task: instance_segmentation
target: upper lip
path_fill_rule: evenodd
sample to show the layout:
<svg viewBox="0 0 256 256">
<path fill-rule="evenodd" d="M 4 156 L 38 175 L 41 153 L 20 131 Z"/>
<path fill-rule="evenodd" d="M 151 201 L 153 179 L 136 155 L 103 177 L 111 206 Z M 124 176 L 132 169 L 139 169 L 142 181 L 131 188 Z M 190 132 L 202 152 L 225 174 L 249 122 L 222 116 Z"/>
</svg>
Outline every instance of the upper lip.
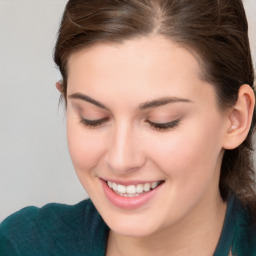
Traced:
<svg viewBox="0 0 256 256">
<path fill-rule="evenodd" d="M 158 180 L 146 180 L 148 181 L 142 180 L 144 181 L 140 180 L 132 180 L 128 181 L 130 180 L 123 181 L 112 179 L 107 179 L 103 178 L 105 179 L 102 178 L 102 180 L 106 182 L 109 181 L 113 183 L 114 183 L 126 186 L 130 185 L 134 185 L 143 184 L 150 183 L 148 184 L 155 182 L 162 182 L 165 181 L 160 179 Z"/>
</svg>

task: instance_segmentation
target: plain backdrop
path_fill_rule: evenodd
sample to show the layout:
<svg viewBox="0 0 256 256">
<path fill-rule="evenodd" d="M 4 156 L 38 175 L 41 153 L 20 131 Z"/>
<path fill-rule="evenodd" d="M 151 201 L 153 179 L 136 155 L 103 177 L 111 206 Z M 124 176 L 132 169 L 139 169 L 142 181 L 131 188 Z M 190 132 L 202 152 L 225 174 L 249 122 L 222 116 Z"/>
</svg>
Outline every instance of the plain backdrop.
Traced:
<svg viewBox="0 0 256 256">
<path fill-rule="evenodd" d="M 76 177 L 67 149 L 65 130 L 65 115 L 63 106 L 58 107 L 59 94 L 55 88 L 55 82 L 60 79 L 60 75 L 56 68 L 52 59 L 53 50 L 59 23 L 67 0 L 0 0 L 0 221 L 13 212 L 28 205 L 41 206 L 49 202 L 56 202 L 72 204 L 84 199 L 87 195 Z M 244 0 L 249 22 L 252 51 L 255 57 L 256 49 L 256 38 L 255 34 L 256 28 L 256 0 Z"/>
</svg>

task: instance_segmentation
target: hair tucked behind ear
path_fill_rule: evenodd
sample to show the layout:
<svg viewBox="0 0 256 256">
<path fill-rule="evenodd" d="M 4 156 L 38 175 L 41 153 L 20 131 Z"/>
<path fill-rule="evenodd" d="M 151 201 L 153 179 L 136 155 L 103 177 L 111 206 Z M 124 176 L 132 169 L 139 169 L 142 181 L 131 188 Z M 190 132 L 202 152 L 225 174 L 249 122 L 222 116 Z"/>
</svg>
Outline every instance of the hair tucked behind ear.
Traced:
<svg viewBox="0 0 256 256">
<path fill-rule="evenodd" d="M 197 55 L 202 68 L 202 78 L 212 84 L 216 90 L 218 106 L 223 109 L 235 104 L 240 86 L 247 83 L 253 88 L 254 76 L 248 37 L 248 27 L 242 0 L 111 0 L 70 0 L 67 4 L 61 24 L 55 50 L 55 61 L 63 75 L 63 94 L 66 99 L 68 68 L 68 59 L 71 54 L 83 48 L 99 42 L 106 42 L 121 43 L 126 40 L 136 37 L 147 36 L 154 34 L 159 34 L 182 45 Z M 256 214 L 256 197 L 254 189 L 254 174 L 252 160 L 252 136 L 255 123 L 254 118 L 251 129 L 247 138 L 239 147 L 233 150 L 227 150 L 224 155 L 219 186 L 222 197 L 225 201 L 231 193 L 235 193 L 245 206 Z"/>
</svg>

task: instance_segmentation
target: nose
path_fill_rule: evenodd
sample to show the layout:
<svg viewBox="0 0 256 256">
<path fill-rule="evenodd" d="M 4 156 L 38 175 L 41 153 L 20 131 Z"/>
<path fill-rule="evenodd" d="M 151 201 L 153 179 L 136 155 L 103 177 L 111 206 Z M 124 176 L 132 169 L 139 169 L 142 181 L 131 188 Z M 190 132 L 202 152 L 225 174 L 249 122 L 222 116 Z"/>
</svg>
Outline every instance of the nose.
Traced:
<svg viewBox="0 0 256 256">
<path fill-rule="evenodd" d="M 108 150 L 106 154 L 106 163 L 108 167 L 113 172 L 119 175 L 123 175 L 128 174 L 137 170 L 141 168 L 145 164 L 146 158 L 141 146 L 140 140 L 133 129 L 128 127 L 129 126 L 124 124 L 116 128 L 111 137 L 109 141 L 109 145 Z"/>
</svg>

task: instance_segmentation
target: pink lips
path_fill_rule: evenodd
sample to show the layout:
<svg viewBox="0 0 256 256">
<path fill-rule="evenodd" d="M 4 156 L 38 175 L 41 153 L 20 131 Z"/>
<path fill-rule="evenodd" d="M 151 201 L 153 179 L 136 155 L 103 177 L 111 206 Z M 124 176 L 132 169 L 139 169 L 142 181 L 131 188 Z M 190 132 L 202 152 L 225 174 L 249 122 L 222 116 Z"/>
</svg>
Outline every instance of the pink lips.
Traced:
<svg viewBox="0 0 256 256">
<path fill-rule="evenodd" d="M 161 184 L 156 188 L 150 191 L 145 193 L 138 196 L 130 197 L 123 197 L 117 194 L 108 186 L 104 180 L 101 180 L 104 192 L 109 201 L 115 206 L 119 208 L 128 209 L 133 209 L 138 208 L 142 206 L 148 202 L 151 198 L 153 198 L 163 184 Z"/>
</svg>

